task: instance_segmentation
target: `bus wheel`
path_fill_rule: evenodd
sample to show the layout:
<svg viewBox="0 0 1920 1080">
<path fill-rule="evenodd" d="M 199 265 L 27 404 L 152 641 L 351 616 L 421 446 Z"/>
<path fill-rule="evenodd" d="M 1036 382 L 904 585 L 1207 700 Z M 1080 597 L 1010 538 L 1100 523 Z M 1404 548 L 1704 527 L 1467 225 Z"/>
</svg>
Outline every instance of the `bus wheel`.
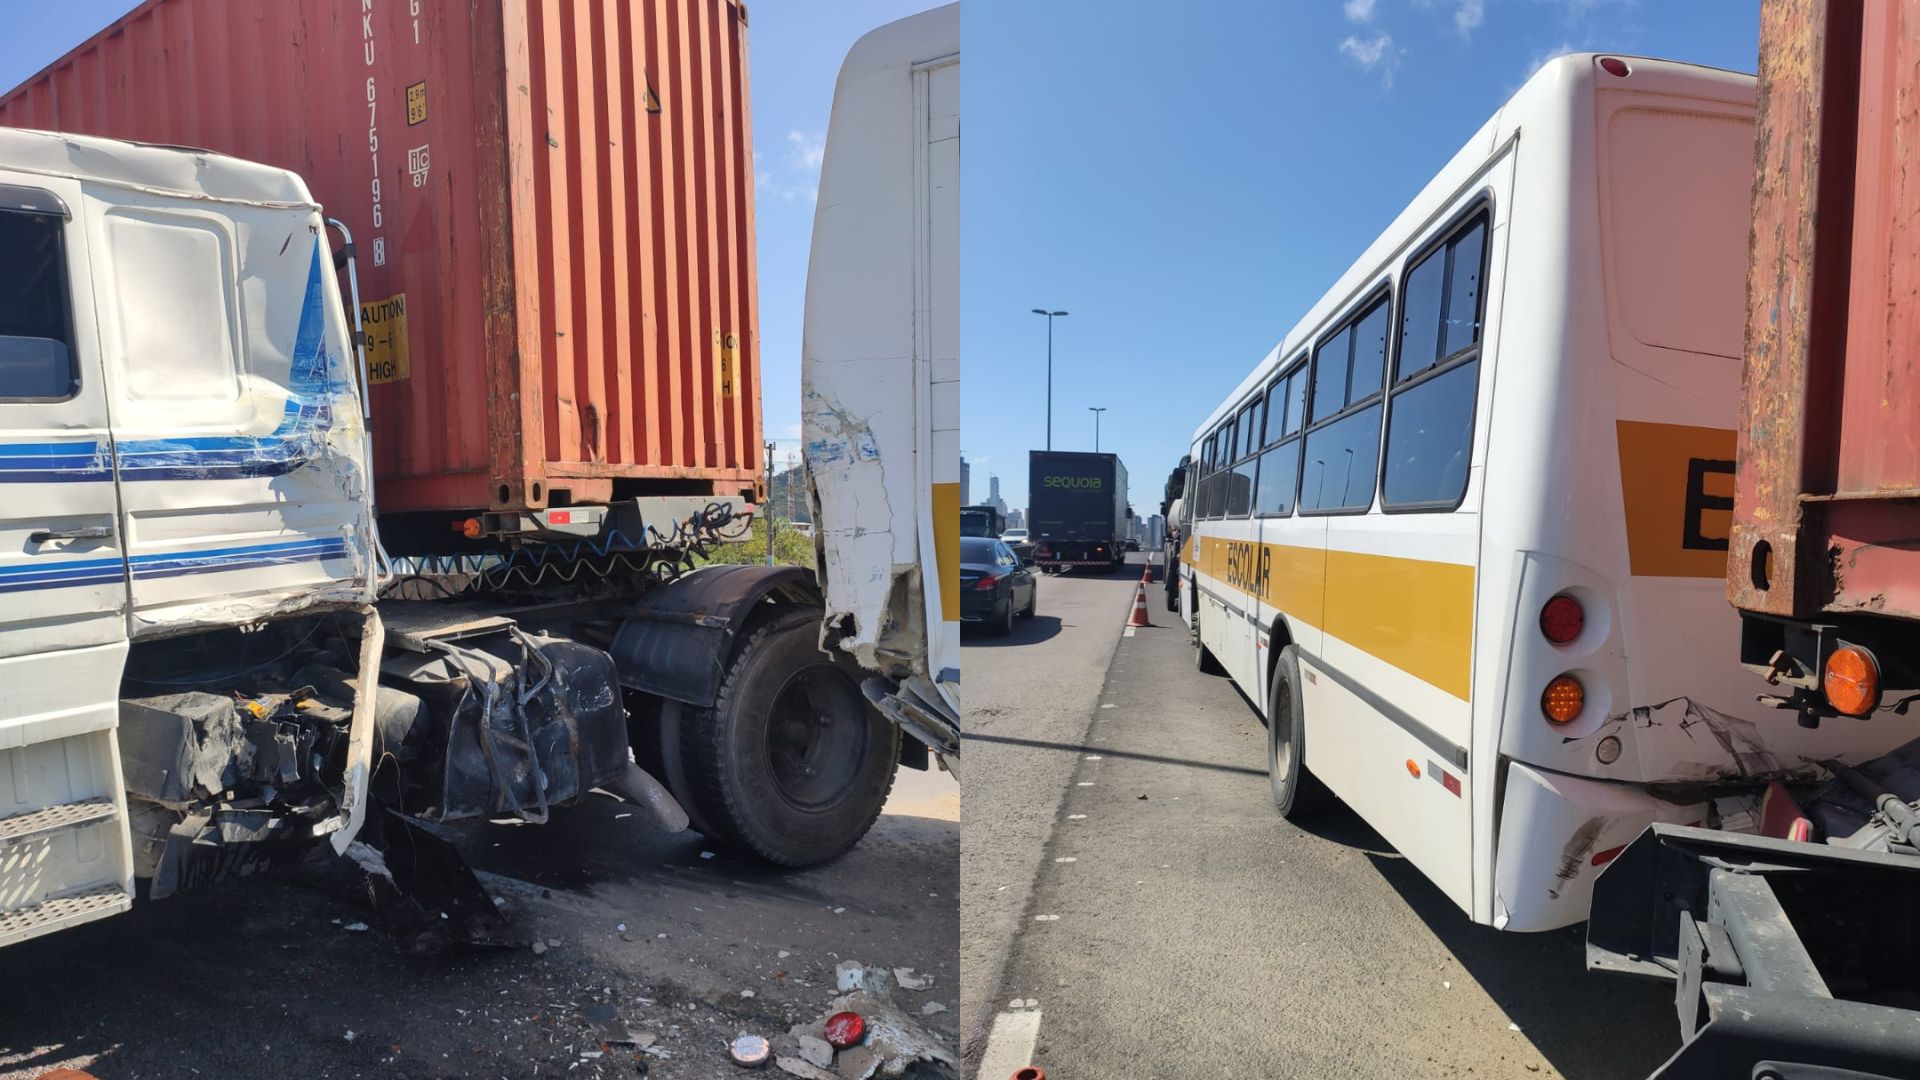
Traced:
<svg viewBox="0 0 1920 1080">
<path fill-rule="evenodd" d="M 823 863 L 850 848 L 874 824 L 892 786 L 899 752 L 900 730 L 870 707 L 854 677 L 818 646 L 819 608 L 801 607 L 775 614 L 752 632 L 734 659 L 712 708 L 685 707 L 680 736 L 692 806 L 724 836 L 777 866 L 802 867 Z"/>
<path fill-rule="evenodd" d="M 1270 686 L 1268 711 L 1269 775 L 1275 805 L 1283 819 L 1297 820 L 1325 800 L 1325 789 L 1304 765 L 1304 716 L 1297 647 L 1288 644 L 1277 658 Z"/>
<path fill-rule="evenodd" d="M 1194 652 L 1196 670 L 1204 674 L 1217 676 L 1226 674 L 1225 669 L 1207 647 L 1201 643 L 1200 634 L 1198 605 L 1196 604 L 1192 625 L 1190 631 L 1190 637 Z"/>
</svg>

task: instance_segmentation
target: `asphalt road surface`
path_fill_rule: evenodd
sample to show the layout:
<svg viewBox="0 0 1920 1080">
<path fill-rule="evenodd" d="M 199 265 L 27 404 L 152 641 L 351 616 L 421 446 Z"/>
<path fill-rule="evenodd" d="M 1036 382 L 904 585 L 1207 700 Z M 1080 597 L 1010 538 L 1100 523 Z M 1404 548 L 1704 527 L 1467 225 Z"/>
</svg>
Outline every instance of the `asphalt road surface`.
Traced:
<svg viewBox="0 0 1920 1080">
<path fill-rule="evenodd" d="M 1053 1078 L 1370 1077 L 1564 1077 L 1580 1080 L 1644 1077 L 1678 1046 L 1669 986 L 1586 974 L 1578 929 L 1539 935 L 1504 934 L 1476 926 L 1351 812 L 1336 804 L 1302 830 L 1277 818 L 1265 774 L 1265 728 L 1229 680 L 1196 672 L 1184 628 L 1150 592 L 1152 627 L 1121 637 L 1133 587 L 1120 579 L 1044 580 L 1041 609 L 1077 614 L 1033 649 L 1052 651 L 1037 663 L 986 662 L 987 648 L 966 656 L 968 700 L 1001 702 L 1001 711 L 975 720 L 969 736 L 995 742 L 969 747 L 962 899 L 963 926 L 1015 927 L 1011 947 L 967 941 L 963 958 L 966 1075 L 998 1080 L 1031 1061 Z M 1035 818 L 1046 818 L 1045 839 L 1033 848 Z M 976 985 L 988 986 L 984 1010 L 974 1008 Z M 1093 676 L 1105 676 L 1096 697 L 1084 693 Z M 976 851 L 975 843 L 996 841 L 1008 850 Z M 1020 827 L 976 828 L 1004 818 Z"/>
<path fill-rule="evenodd" d="M 886 813 L 851 853 L 811 872 L 778 872 L 689 832 L 660 835 L 622 804 L 597 796 L 539 826 L 490 825 L 454 831 L 463 850 L 518 931 L 542 950 L 467 948 L 419 959 L 399 956 L 370 917 L 356 873 L 326 857 L 298 867 L 148 904 L 124 915 L 0 951 L 0 1077 L 32 1077 L 58 1066 L 84 1069 L 103 1079 L 184 1077 L 732 1077 L 741 1071 L 728 1060 L 727 1044 L 743 1031 L 773 1036 L 825 1015 L 840 960 L 913 969 L 930 987 L 894 993 L 898 1005 L 952 1045 L 957 1021 L 958 786 L 949 774 L 902 770 Z"/>
<path fill-rule="evenodd" d="M 975 1053 L 986 1035 L 1001 971 L 1018 928 L 1076 756 L 1059 748 L 1076 746 L 1082 741 L 1124 618 L 1121 577 L 1041 576 L 1035 615 L 1002 639 L 974 633 L 963 635 L 963 676 L 966 735 L 962 764 L 965 819 L 961 848 L 962 1049 Z"/>
</svg>

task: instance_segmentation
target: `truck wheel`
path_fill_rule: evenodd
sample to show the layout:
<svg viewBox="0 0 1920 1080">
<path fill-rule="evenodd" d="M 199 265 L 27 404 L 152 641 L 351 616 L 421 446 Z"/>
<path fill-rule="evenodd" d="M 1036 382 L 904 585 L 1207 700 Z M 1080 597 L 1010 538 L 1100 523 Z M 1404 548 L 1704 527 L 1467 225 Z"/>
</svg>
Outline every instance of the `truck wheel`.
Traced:
<svg viewBox="0 0 1920 1080">
<path fill-rule="evenodd" d="M 688 808 L 720 828 L 725 838 L 780 866 L 806 867 L 830 860 L 855 844 L 875 822 L 892 786 L 899 750 L 899 730 L 869 706 L 855 678 L 818 648 L 819 609 L 808 607 L 781 611 L 754 630 L 736 654 L 713 708 L 683 707 L 679 734 L 692 803 Z"/>
<path fill-rule="evenodd" d="M 1299 820 L 1325 801 L 1328 792 L 1304 765 L 1304 712 L 1296 646 L 1287 645 L 1277 657 L 1270 687 L 1268 712 L 1269 774 L 1273 800 L 1281 816 L 1289 820 Z"/>
</svg>

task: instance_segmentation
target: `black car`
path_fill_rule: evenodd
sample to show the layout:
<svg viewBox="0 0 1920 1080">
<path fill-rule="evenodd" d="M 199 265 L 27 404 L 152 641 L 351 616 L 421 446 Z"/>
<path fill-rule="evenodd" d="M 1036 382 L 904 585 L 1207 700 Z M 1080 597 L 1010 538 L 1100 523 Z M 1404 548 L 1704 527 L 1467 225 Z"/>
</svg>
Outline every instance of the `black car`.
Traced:
<svg viewBox="0 0 1920 1080">
<path fill-rule="evenodd" d="M 1124 544 L 1124 550 L 1128 552 L 1137 552 L 1141 551 L 1141 546 L 1138 540 L 1133 538 L 1127 538 Z"/>
<path fill-rule="evenodd" d="M 990 633 L 1002 635 L 1012 632 L 1015 617 L 1033 617 L 1037 607 L 1037 585 L 1033 574 L 1003 541 L 987 537 L 961 537 L 960 546 L 961 622 L 984 625 Z"/>
</svg>

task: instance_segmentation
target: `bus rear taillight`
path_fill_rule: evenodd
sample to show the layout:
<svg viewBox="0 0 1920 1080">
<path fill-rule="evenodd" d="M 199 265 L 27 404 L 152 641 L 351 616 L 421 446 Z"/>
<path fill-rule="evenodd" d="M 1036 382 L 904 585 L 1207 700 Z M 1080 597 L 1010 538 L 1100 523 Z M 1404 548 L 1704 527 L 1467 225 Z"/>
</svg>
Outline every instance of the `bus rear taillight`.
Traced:
<svg viewBox="0 0 1920 1080">
<path fill-rule="evenodd" d="M 1569 674 L 1561 674 L 1548 683 L 1541 697 L 1541 707 L 1546 718 L 1555 724 L 1565 724 L 1578 716 L 1584 704 L 1584 688 L 1577 678 Z"/>
<path fill-rule="evenodd" d="M 1868 650 L 1854 645 L 1841 645 L 1827 658 L 1823 687 L 1828 703 L 1841 713 L 1853 716 L 1866 716 L 1876 708 L 1880 697 L 1878 662 Z"/>
<path fill-rule="evenodd" d="M 1578 638 L 1584 628 L 1584 611 L 1578 601 L 1570 595 L 1562 594 L 1553 597 L 1543 606 L 1539 620 L 1542 632 L 1549 641 L 1557 645 L 1566 645 Z"/>
<path fill-rule="evenodd" d="M 1610 75 L 1624 78 L 1630 74 L 1630 67 L 1621 59 L 1614 57 L 1605 57 L 1598 60 L 1598 65 Z"/>
</svg>

